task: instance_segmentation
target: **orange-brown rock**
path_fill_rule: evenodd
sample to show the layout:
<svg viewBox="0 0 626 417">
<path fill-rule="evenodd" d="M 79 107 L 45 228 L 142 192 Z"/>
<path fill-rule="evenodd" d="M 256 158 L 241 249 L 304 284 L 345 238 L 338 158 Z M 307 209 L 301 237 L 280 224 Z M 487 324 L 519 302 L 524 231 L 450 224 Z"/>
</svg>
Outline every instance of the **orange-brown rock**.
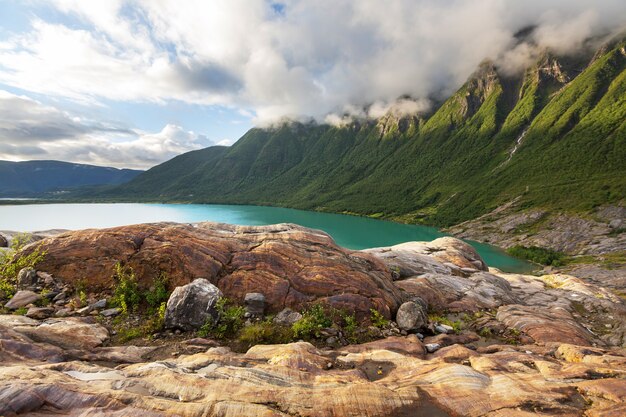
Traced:
<svg viewBox="0 0 626 417">
<path fill-rule="evenodd" d="M 112 287 L 114 265 L 119 262 L 132 267 L 141 285 L 148 287 L 159 273 L 166 272 L 172 286 L 184 285 L 196 278 L 205 278 L 220 288 L 226 297 L 242 302 L 246 293 L 259 292 L 265 295 L 270 312 L 276 312 L 286 307 L 299 308 L 308 303 L 317 301 L 353 311 L 361 318 L 368 316 L 370 308 L 376 308 L 389 318 L 401 301 L 400 291 L 393 285 L 389 269 L 374 256 L 339 248 L 328 235 L 323 232 L 288 224 L 268 226 L 237 226 L 213 223 L 188 224 L 158 223 L 128 226 L 106 229 L 69 232 L 45 239 L 24 249 L 25 253 L 38 248 L 46 252 L 45 260 L 36 267 L 64 281 L 72 283 L 88 283 L 91 289 Z"/>
</svg>

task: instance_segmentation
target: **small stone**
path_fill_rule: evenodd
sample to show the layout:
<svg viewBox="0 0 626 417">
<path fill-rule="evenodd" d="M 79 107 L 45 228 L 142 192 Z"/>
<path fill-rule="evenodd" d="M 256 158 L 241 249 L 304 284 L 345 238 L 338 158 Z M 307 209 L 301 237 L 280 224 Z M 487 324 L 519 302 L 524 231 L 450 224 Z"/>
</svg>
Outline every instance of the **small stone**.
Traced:
<svg viewBox="0 0 626 417">
<path fill-rule="evenodd" d="M 453 328 L 450 326 L 444 324 L 440 324 L 435 326 L 435 330 L 436 332 L 445 334 L 449 333 L 453 331 Z"/>
<path fill-rule="evenodd" d="M 419 340 L 423 340 L 425 336 L 421 333 L 416 333 L 416 337 L 417 336 Z"/>
<path fill-rule="evenodd" d="M 41 295 L 29 290 L 24 290 L 16 292 L 12 299 L 5 304 L 5 308 L 13 310 L 26 306 L 37 301 L 41 299 Z"/>
<path fill-rule="evenodd" d="M 66 291 L 63 291 L 59 293 L 53 298 L 53 301 L 58 302 L 58 301 L 62 301 L 66 299 L 67 295 Z"/>
<path fill-rule="evenodd" d="M 69 316 L 71 314 L 71 310 L 66 308 L 62 308 L 62 309 L 56 311 L 54 315 L 56 317 L 60 317 L 60 318 Z"/>
<path fill-rule="evenodd" d="M 326 365 L 326 369 L 332 369 L 333 367 L 333 366 L 332 362 L 328 362 Z"/>
<path fill-rule="evenodd" d="M 27 311 L 26 315 L 27 317 L 35 319 L 45 319 L 51 317 L 54 313 L 55 315 L 55 311 L 53 308 L 47 307 L 32 307 Z"/>
<path fill-rule="evenodd" d="M 266 305 L 266 300 L 264 295 L 260 293 L 249 293 L 245 295 L 244 302 L 246 310 L 252 317 L 262 317 L 264 313 Z"/>
<path fill-rule="evenodd" d="M 107 301 L 106 299 L 102 299 L 92 304 L 90 307 L 92 310 L 95 309 L 99 310 L 102 309 L 106 308 Z"/>
<path fill-rule="evenodd" d="M 330 346 L 337 344 L 338 340 L 338 338 L 334 336 L 333 336 L 326 338 L 326 344 Z"/>
<path fill-rule="evenodd" d="M 302 319 L 302 314 L 294 311 L 289 308 L 286 308 L 279 312 L 273 320 L 275 324 L 286 326 L 290 326 L 301 319 Z"/>
<path fill-rule="evenodd" d="M 29 268 L 24 268 L 19 271 L 17 279 L 17 285 L 18 289 L 25 289 L 37 285 L 38 281 L 37 272 L 35 269 L 28 267 Z"/>
<path fill-rule="evenodd" d="M 88 314 L 91 310 L 90 306 L 86 306 L 86 307 L 81 308 L 77 310 L 76 309 L 76 313 L 80 315 L 84 315 Z"/>
<path fill-rule="evenodd" d="M 102 316 L 107 317 L 111 317 L 119 315 L 121 312 L 121 308 L 109 308 L 111 309 L 102 310 L 100 313 Z"/>
<path fill-rule="evenodd" d="M 441 345 L 437 343 L 430 343 L 424 345 L 428 353 L 432 353 L 436 351 L 441 348 Z"/>
</svg>

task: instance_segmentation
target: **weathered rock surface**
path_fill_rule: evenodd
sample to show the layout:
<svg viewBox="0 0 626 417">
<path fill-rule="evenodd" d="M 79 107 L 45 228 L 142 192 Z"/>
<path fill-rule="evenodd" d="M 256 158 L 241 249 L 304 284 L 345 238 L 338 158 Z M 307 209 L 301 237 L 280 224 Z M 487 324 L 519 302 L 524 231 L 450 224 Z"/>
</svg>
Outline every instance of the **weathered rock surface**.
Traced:
<svg viewBox="0 0 626 417">
<path fill-rule="evenodd" d="M 8 246 L 8 241 L 1 233 L 0 235 L 0 248 L 4 248 Z"/>
<path fill-rule="evenodd" d="M 220 288 L 226 297 L 242 303 L 246 293 L 257 292 L 265 294 L 269 313 L 275 313 L 286 307 L 297 309 L 308 303 L 316 301 L 327 303 L 337 308 L 348 308 L 362 318 L 368 316 L 371 308 L 377 309 L 388 317 L 398 309 L 402 296 L 393 284 L 390 271 L 376 257 L 365 253 L 349 251 L 338 247 L 326 233 L 288 224 L 249 227 L 210 223 L 192 224 L 157 223 L 98 230 L 88 230 L 64 233 L 38 242 L 47 253 L 44 261 L 38 264 L 38 269 L 50 273 L 56 278 L 71 283 L 87 279 L 93 288 L 109 288 L 113 283 L 113 267 L 118 262 L 131 266 L 142 285 L 148 287 L 160 272 L 167 273 L 172 286 L 184 285 L 199 277 L 205 278 Z M 24 249 L 25 253 L 34 250 L 34 245 Z"/>
<path fill-rule="evenodd" d="M 286 308 L 282 310 L 274 317 L 273 322 L 279 325 L 290 326 L 302 318 L 302 314 L 289 308 Z"/>
<path fill-rule="evenodd" d="M 25 289 L 32 286 L 36 285 L 38 282 L 37 271 L 32 268 L 24 268 L 19 271 L 17 279 L 17 287 L 20 289 Z"/>
<path fill-rule="evenodd" d="M 219 300 L 223 295 L 221 291 L 215 286 L 205 279 L 199 278 L 191 283 L 177 288 L 173 291 L 168 300 L 165 315 L 165 327 L 169 329 L 180 329 L 188 331 L 198 329 L 202 326 L 209 320 L 216 322 L 219 316 L 219 313 L 216 307 Z"/>
<path fill-rule="evenodd" d="M 477 352 L 458 345 L 446 347 L 427 355 L 415 336 L 390 338 L 337 351 L 321 351 L 308 343 L 253 347 L 246 354 L 236 354 L 223 347 L 211 348 L 204 352 L 153 362 L 130 361 L 113 369 L 89 362 L 99 360 L 97 353 L 84 353 L 81 361 L 68 360 L 71 355 L 51 344 L 37 343 L 6 327 L 0 326 L 0 362 L 0 414 L 8 416 L 27 413 L 38 415 L 122 415 L 239 416 L 368 416 L 372 417 L 431 416 L 513 416 L 548 415 L 571 416 L 620 415 L 626 400 L 626 356 L 623 350 L 578 347 L 570 344 L 551 344 L 544 346 L 494 346 L 487 352 Z M 126 359 L 139 359 L 144 351 L 126 352 Z"/>
<path fill-rule="evenodd" d="M 35 325 L 30 324 L 13 327 L 13 330 L 26 336 L 35 341 L 51 344 L 66 349 L 92 349 L 102 345 L 109 338 L 109 334 L 106 328 L 96 323 L 90 323 L 79 318 L 60 318 L 49 319 Z"/>
<path fill-rule="evenodd" d="M 608 206 L 597 209 L 595 213 L 595 219 L 578 217 L 565 214 L 549 214 L 544 211 L 535 209 L 524 211 L 516 210 L 517 201 L 512 201 L 481 217 L 451 227 L 448 231 L 461 238 L 470 239 L 489 243 L 506 248 L 516 245 L 543 247 L 574 255 L 583 254 L 600 254 L 626 250 L 626 233 L 611 233 L 626 224 L 626 207 L 620 206 Z"/>
</svg>

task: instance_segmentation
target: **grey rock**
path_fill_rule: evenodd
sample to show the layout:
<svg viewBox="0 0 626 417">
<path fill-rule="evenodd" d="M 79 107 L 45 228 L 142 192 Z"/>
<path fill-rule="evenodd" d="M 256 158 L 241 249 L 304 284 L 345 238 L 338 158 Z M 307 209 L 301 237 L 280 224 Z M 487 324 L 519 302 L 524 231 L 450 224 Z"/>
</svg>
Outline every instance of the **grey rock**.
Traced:
<svg viewBox="0 0 626 417">
<path fill-rule="evenodd" d="M 61 317 L 66 317 L 70 316 L 71 312 L 71 310 L 67 308 L 60 308 L 62 309 L 57 310 L 54 315 L 56 317 L 63 318 Z"/>
<path fill-rule="evenodd" d="M 437 343 L 430 343 L 424 345 L 428 353 L 432 353 L 440 349 L 441 347 L 441 345 Z"/>
<path fill-rule="evenodd" d="M 107 301 L 106 299 L 102 299 L 90 305 L 90 309 L 93 310 L 95 309 L 98 310 L 104 309 L 106 307 Z"/>
<path fill-rule="evenodd" d="M 62 291 L 53 298 L 53 301 L 56 302 L 65 300 L 67 296 L 67 293 L 64 291 Z"/>
<path fill-rule="evenodd" d="M 87 306 L 76 310 L 76 313 L 80 315 L 84 315 L 88 314 L 91 310 L 90 306 Z"/>
<path fill-rule="evenodd" d="M 5 307 L 9 309 L 14 310 L 35 302 L 40 299 L 41 299 L 41 295 L 29 290 L 23 290 L 17 292 L 10 301 L 5 304 Z"/>
<path fill-rule="evenodd" d="M 24 268 L 19 271 L 17 279 L 17 285 L 18 289 L 26 289 L 33 286 L 38 285 L 39 282 L 36 270 L 32 268 L 28 267 L 29 268 Z"/>
<path fill-rule="evenodd" d="M 400 329 L 409 332 L 418 330 L 427 325 L 427 317 L 426 312 L 420 303 L 413 301 L 409 301 L 402 304 L 398 310 L 396 317 L 396 321 Z"/>
<path fill-rule="evenodd" d="M 274 317 L 273 322 L 276 324 L 286 326 L 291 326 L 302 318 L 302 314 L 298 312 L 294 311 L 289 308 L 285 308 Z"/>
<path fill-rule="evenodd" d="M 173 291 L 168 300 L 165 315 L 165 327 L 169 329 L 180 329 L 188 331 L 200 328 L 208 319 L 217 320 L 219 315 L 215 305 L 222 296 L 222 292 L 207 280 L 202 278 L 198 278 L 191 283 L 177 288 Z"/>
<path fill-rule="evenodd" d="M 122 310 L 123 309 L 115 307 L 117 308 L 109 308 L 105 310 L 103 310 L 99 313 L 105 317 L 112 317 L 116 316 L 122 312 Z"/>
<path fill-rule="evenodd" d="M 252 317 L 259 317 L 263 316 L 265 310 L 266 304 L 266 300 L 264 295 L 260 293 L 249 293 L 245 295 L 244 302 L 246 310 Z"/>
<path fill-rule="evenodd" d="M 0 248 L 3 248 L 8 247 L 8 241 L 4 236 L 0 234 Z"/>
<path fill-rule="evenodd" d="M 26 314 L 27 317 L 35 319 L 45 319 L 50 317 L 54 315 L 56 313 L 55 312 L 54 308 L 46 307 L 31 307 Z"/>
<path fill-rule="evenodd" d="M 454 330 L 451 326 L 443 324 L 439 324 L 435 326 L 435 330 L 436 332 L 446 334 L 451 332 Z"/>
</svg>

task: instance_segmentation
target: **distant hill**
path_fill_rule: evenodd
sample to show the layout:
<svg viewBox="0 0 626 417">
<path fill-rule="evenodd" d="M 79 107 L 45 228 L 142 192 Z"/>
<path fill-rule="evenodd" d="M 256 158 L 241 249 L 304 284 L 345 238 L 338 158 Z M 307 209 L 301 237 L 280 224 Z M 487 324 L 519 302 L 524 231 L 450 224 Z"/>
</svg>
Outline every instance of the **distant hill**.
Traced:
<svg viewBox="0 0 626 417">
<path fill-rule="evenodd" d="M 55 161 L 26 161 L 22 162 L 0 161 L 0 197 L 40 197 L 47 194 L 56 193 L 83 186 L 108 185 L 118 185 L 131 180 L 144 171 L 123 169 Z"/>
<path fill-rule="evenodd" d="M 99 195 L 104 198 L 132 201 L 165 201 L 278 205 L 305 209 L 355 213 L 410 222 L 447 226 L 478 217 L 514 199 L 521 209 L 534 207 L 583 213 L 603 204 L 620 203 L 626 196 L 626 40 L 620 39 L 593 53 L 582 53 L 576 57 L 562 57 L 548 51 L 524 72 L 514 76 L 503 73 L 493 63 L 484 62 L 460 89 L 426 115 L 400 117 L 391 113 L 377 120 L 361 119 L 344 126 L 317 124 L 288 123 L 267 129 L 253 128 L 230 148 L 214 147 L 181 155 L 142 174 L 130 182 Z"/>
</svg>

